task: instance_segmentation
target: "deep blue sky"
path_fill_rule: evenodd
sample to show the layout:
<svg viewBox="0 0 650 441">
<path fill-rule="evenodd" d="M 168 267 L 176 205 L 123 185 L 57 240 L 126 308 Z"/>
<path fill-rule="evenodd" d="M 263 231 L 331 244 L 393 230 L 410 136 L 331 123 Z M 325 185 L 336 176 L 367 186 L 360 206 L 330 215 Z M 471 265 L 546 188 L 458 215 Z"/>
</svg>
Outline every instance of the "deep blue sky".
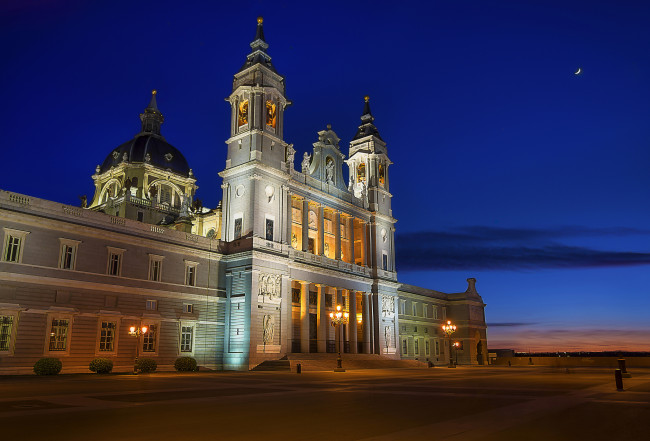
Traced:
<svg viewBox="0 0 650 441">
<path fill-rule="evenodd" d="M 316 132 L 329 123 L 342 139 L 343 152 L 359 123 L 365 93 L 371 96 L 372 109 L 394 165 L 389 169 L 397 227 L 399 280 L 449 292 L 465 290 L 465 277 L 474 276 L 487 305 L 490 346 L 524 349 L 650 349 L 650 56 L 650 7 L 646 2 L 550 1 L 294 2 L 272 1 L 230 2 L 126 1 L 6 0 L 0 4 L 1 96 L 0 141 L 3 159 L 0 188 L 76 205 L 80 194 L 93 195 L 92 172 L 113 148 L 131 138 L 140 128 L 138 115 L 148 103 L 151 89 L 159 89 L 158 104 L 166 119 L 162 134 L 184 153 L 195 173 L 204 205 L 213 207 L 222 198 L 218 173 L 225 164 L 230 109 L 224 99 L 231 91 L 232 77 L 249 53 L 257 16 L 264 15 L 265 32 L 274 65 L 286 78 L 287 96 L 295 104 L 286 111 L 286 138 L 302 155 L 316 140 Z"/>
</svg>

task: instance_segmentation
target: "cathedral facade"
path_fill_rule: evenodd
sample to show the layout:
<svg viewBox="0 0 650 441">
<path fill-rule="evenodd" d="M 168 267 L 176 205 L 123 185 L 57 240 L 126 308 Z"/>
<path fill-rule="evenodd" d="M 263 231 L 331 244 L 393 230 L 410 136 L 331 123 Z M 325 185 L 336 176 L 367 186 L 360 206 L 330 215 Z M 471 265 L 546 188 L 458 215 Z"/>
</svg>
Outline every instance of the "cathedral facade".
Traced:
<svg viewBox="0 0 650 441">
<path fill-rule="evenodd" d="M 245 370 L 293 354 L 343 352 L 395 359 L 406 358 L 446 365 L 453 354 L 463 364 L 485 364 L 487 356 L 484 304 L 470 277 L 466 291 L 450 294 L 398 283 L 395 258 L 395 220 L 391 207 L 389 150 L 373 120 L 368 96 L 363 104 L 361 122 L 345 154 L 336 133 L 328 126 L 319 132 L 311 153 L 296 158 L 296 149 L 284 140 L 284 113 L 290 102 L 285 95 L 285 79 L 271 62 L 260 17 L 249 56 L 234 78 L 230 97 L 231 117 L 225 169 L 221 172 L 223 196 L 218 208 L 207 209 L 195 200 L 196 179 L 184 156 L 161 135 L 162 117 L 155 92 L 141 116 L 141 133 L 111 151 L 92 176 L 96 189 L 92 199 L 74 207 L 6 191 L 0 191 L 0 225 L 4 234 L 0 271 L 0 373 L 26 373 L 41 356 L 60 357 L 66 371 L 87 371 L 88 362 L 98 356 L 114 359 L 116 370 L 130 370 L 135 356 L 155 358 L 162 367 L 170 367 L 178 356 L 193 356 L 201 366 L 213 369 Z M 349 315 L 349 323 L 335 330 L 329 317 L 339 307 Z M 457 326 L 454 353 L 441 328 L 448 320 Z M 135 338 L 128 329 L 146 325 L 148 332 Z"/>
</svg>

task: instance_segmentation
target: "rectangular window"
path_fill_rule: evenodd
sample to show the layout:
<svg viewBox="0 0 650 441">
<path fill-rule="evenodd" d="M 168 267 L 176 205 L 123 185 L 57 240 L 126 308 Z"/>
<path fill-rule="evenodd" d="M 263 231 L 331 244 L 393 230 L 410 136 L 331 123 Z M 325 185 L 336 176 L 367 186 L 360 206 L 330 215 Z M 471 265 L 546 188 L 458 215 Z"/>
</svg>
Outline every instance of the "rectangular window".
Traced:
<svg viewBox="0 0 650 441">
<path fill-rule="evenodd" d="M 433 310 L 433 319 L 437 320 L 438 318 L 438 307 L 435 305 L 434 304 L 432 308 Z"/>
<path fill-rule="evenodd" d="M 429 314 L 429 305 L 425 304 L 423 304 L 423 314 L 424 318 L 428 318 Z"/>
<path fill-rule="evenodd" d="M 234 229 L 234 239 L 238 239 L 241 238 L 242 228 L 242 217 L 237 217 L 239 218 L 235 218 Z"/>
<path fill-rule="evenodd" d="M 430 344 L 429 340 L 426 340 L 425 343 L 425 352 L 427 356 L 430 355 Z"/>
<path fill-rule="evenodd" d="M 183 307 L 183 311 L 184 313 L 188 313 L 190 314 L 194 312 L 193 309 L 193 304 L 184 304 Z"/>
<path fill-rule="evenodd" d="M 419 355 L 419 339 L 415 338 L 417 339 L 414 339 L 414 351 L 415 355 Z"/>
<path fill-rule="evenodd" d="M 384 271 L 387 271 L 388 269 L 388 256 L 386 252 L 383 252 L 382 259 L 382 267 Z"/>
<path fill-rule="evenodd" d="M 439 341 L 437 340 L 435 340 L 435 355 L 438 356 L 440 355 L 440 350 Z"/>
<path fill-rule="evenodd" d="M 151 253 L 149 256 L 149 272 L 148 279 L 152 281 L 161 281 L 162 266 L 162 262 L 164 258 L 164 256 L 153 255 Z"/>
<path fill-rule="evenodd" d="M 399 305 L 399 314 L 405 315 L 406 305 L 406 301 L 404 300 L 400 300 Z"/>
<path fill-rule="evenodd" d="M 414 303 L 412 303 L 412 314 L 413 316 L 417 316 L 417 305 L 414 301 Z"/>
<path fill-rule="evenodd" d="M 68 332 L 69 326 L 69 319 L 64 319 L 54 318 L 51 323 L 49 345 L 49 351 L 66 351 L 67 347 Z"/>
<path fill-rule="evenodd" d="M 266 240 L 269 241 L 273 241 L 274 224 L 274 220 L 269 218 L 266 218 Z"/>
<path fill-rule="evenodd" d="M 108 251 L 107 274 L 114 276 L 121 276 L 122 260 L 124 249 L 115 248 L 111 247 L 107 247 Z"/>
<path fill-rule="evenodd" d="M 116 322 L 106 321 L 102 321 L 101 323 L 99 345 L 99 351 L 106 352 L 114 352 L 114 347 L 116 331 L 117 326 Z"/>
<path fill-rule="evenodd" d="M 76 265 L 78 244 L 82 242 L 74 240 L 69 239 L 59 238 L 60 244 L 59 267 L 61 269 L 74 270 Z"/>
<path fill-rule="evenodd" d="M 310 291 L 309 294 L 309 305 L 317 306 L 317 292 L 314 292 Z"/>
<path fill-rule="evenodd" d="M 193 340 L 193 326 L 181 326 L 181 341 L 180 352 L 192 352 Z"/>
<path fill-rule="evenodd" d="M 158 305 L 157 300 L 146 300 L 146 302 L 145 309 L 151 311 L 155 311 L 159 308 L 157 308 Z"/>
<path fill-rule="evenodd" d="M 405 338 L 402 342 L 402 354 L 404 355 L 408 355 L 408 342 Z"/>
<path fill-rule="evenodd" d="M 0 315 L 0 352 L 9 352 L 11 348 L 11 340 L 14 321 L 14 315 Z"/>
<path fill-rule="evenodd" d="M 143 336 L 143 346 L 142 348 L 143 352 L 156 352 L 157 332 L 157 324 L 149 324 L 147 331 Z"/>
<path fill-rule="evenodd" d="M 301 290 L 298 288 L 292 288 L 292 303 L 299 304 L 300 304 L 300 302 Z"/>
<path fill-rule="evenodd" d="M 325 301 L 326 307 L 331 308 L 333 305 L 333 298 L 332 294 L 326 294 L 325 297 Z"/>
<path fill-rule="evenodd" d="M 186 261 L 185 264 L 185 285 L 190 286 L 196 286 L 196 282 L 197 270 L 198 263 Z"/>
<path fill-rule="evenodd" d="M 22 261 L 22 255 L 25 239 L 29 232 L 4 228 L 4 248 L 2 256 L 3 261 L 21 263 Z"/>
</svg>

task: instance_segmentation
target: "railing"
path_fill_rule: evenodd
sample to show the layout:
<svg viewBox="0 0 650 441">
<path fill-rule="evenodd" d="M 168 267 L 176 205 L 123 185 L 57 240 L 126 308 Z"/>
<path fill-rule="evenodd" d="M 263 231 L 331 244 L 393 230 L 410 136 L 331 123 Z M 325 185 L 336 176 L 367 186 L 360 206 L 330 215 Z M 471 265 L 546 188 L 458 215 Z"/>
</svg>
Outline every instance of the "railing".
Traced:
<svg viewBox="0 0 650 441">
<path fill-rule="evenodd" d="M 13 194 L 9 194 L 9 198 L 10 202 L 19 203 L 17 204 L 25 205 L 29 205 L 31 200 L 27 197 Z"/>
</svg>

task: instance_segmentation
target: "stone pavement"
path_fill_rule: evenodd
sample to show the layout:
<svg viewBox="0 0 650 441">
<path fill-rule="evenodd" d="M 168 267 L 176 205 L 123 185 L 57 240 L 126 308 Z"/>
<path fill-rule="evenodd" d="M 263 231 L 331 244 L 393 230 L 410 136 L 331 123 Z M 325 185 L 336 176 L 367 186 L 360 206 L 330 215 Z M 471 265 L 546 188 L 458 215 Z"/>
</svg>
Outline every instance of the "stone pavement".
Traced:
<svg viewBox="0 0 650 441">
<path fill-rule="evenodd" d="M 582 438 L 593 440 L 645 440 L 650 432 L 650 370 L 632 371 L 633 377 L 625 380 L 625 392 L 615 391 L 613 372 L 609 369 L 555 370 L 546 368 L 458 367 L 458 368 L 360 370 L 337 373 L 327 371 L 298 374 L 269 372 L 126 375 L 71 375 L 47 378 L 35 377 L 0 377 L 0 420 L 5 438 L 28 440 L 60 439 L 73 440 L 280 440 L 404 440 L 409 439 L 440 440 L 558 440 Z"/>
</svg>

